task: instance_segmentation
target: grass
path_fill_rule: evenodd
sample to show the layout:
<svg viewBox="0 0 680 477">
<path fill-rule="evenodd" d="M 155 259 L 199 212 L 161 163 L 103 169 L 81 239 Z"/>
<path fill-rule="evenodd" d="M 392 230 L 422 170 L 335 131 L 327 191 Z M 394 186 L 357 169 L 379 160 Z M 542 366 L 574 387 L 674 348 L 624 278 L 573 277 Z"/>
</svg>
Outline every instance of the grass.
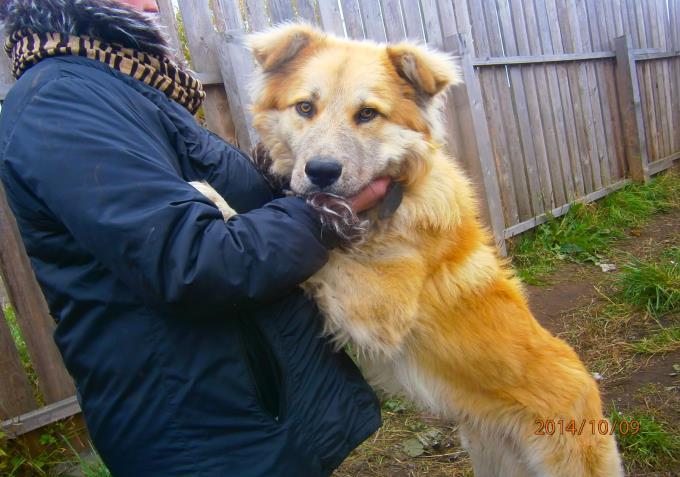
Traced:
<svg viewBox="0 0 680 477">
<path fill-rule="evenodd" d="M 658 261 L 647 261 L 631 257 L 618 276 L 617 282 L 624 300 L 641 309 L 645 310 L 656 318 L 677 310 L 680 305 L 680 247 L 675 246 L 662 255 Z"/>
<path fill-rule="evenodd" d="M 553 218 L 531 231 L 521 235 L 510 243 L 510 253 L 520 278 L 528 284 L 543 284 L 546 275 L 553 271 L 560 261 L 572 261 L 580 263 L 598 263 L 609 255 L 613 243 L 624 236 L 627 229 L 643 226 L 653 214 L 669 210 L 680 205 L 680 174 L 674 171 L 670 171 L 657 177 L 649 183 L 644 185 L 631 184 L 595 203 L 573 205 L 567 214 L 557 218 Z"/>
<path fill-rule="evenodd" d="M 665 328 L 632 344 L 632 348 L 637 352 L 643 354 L 653 354 L 670 352 L 680 348 L 680 325 L 675 325 L 668 328 Z"/>
<path fill-rule="evenodd" d="M 610 415 L 610 419 L 616 430 L 619 445 L 624 455 L 624 459 L 629 466 L 634 465 L 645 468 L 664 466 L 677 462 L 680 454 L 680 437 L 654 416 L 639 410 L 628 411 L 625 415 L 615 408 Z M 639 432 L 618 432 L 629 428 L 625 425 L 619 426 L 622 421 L 639 423 Z"/>
</svg>

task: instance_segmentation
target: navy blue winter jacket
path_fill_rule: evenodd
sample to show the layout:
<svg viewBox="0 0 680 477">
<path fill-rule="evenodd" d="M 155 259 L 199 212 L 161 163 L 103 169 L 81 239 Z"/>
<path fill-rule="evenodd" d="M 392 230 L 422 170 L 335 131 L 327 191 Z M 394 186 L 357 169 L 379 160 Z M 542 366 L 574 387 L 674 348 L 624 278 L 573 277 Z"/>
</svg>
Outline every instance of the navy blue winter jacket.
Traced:
<svg viewBox="0 0 680 477">
<path fill-rule="evenodd" d="M 270 476 L 301 477 L 327 475 L 380 424 L 377 400 L 350 359 L 321 338 L 321 315 L 296 287 L 323 265 L 328 255 L 315 213 L 299 198 L 273 198 L 263 179 L 243 154 L 196 124 L 191 114 L 160 92 L 98 62 L 71 56 L 46 59 L 27 71 L 8 94 L 0 116 L 0 175 L 35 271 L 57 325 L 55 339 L 76 385 L 93 442 L 115 476 Z M 225 223 L 217 208 L 188 184 L 193 180 L 207 180 L 239 214 Z"/>
</svg>

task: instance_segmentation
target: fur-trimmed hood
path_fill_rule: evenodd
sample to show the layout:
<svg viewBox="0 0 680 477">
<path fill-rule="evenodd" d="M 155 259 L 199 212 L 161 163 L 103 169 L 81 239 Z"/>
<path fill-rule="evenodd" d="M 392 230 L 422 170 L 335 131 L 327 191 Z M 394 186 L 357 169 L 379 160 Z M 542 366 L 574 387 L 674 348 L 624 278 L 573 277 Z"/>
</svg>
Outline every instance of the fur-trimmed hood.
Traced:
<svg viewBox="0 0 680 477">
<path fill-rule="evenodd" d="M 175 56 L 168 44 L 167 38 L 152 16 L 136 10 L 131 7 L 112 0 L 0 0 L 0 19 L 6 37 L 17 31 L 29 29 L 36 33 L 60 33 L 72 35 L 85 35 L 99 40 L 174 60 Z"/>
</svg>

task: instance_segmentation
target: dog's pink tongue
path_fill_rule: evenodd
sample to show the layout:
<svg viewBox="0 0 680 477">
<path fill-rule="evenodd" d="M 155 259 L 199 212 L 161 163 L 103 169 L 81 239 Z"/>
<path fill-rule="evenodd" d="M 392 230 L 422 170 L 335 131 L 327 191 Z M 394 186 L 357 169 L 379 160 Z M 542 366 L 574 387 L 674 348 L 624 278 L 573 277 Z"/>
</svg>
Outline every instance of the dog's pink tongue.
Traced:
<svg viewBox="0 0 680 477">
<path fill-rule="evenodd" d="M 374 180 L 358 193 L 350 199 L 354 211 L 358 213 L 369 209 L 377 205 L 382 200 L 386 193 L 391 182 L 390 177 L 382 177 Z"/>
</svg>

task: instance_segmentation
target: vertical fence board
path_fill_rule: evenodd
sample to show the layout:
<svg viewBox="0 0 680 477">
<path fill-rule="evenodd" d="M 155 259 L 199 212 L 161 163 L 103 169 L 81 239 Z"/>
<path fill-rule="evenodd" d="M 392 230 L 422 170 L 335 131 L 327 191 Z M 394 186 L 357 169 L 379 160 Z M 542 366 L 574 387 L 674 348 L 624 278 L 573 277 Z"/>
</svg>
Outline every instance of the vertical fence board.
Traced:
<svg viewBox="0 0 680 477">
<path fill-rule="evenodd" d="M 387 38 L 383 21 L 380 2 L 379 0 L 359 0 L 359 4 L 366 38 L 381 42 L 385 42 Z"/>
<path fill-rule="evenodd" d="M 526 171 L 531 189 L 532 208 L 535 215 L 554 208 L 551 179 L 548 168 L 545 147 L 545 136 L 535 79 L 534 64 L 509 68 L 511 80 L 516 80 L 514 97 L 516 114 L 518 118 L 525 156 Z M 520 55 L 530 55 L 525 18 L 521 3 L 517 1 L 509 3 L 505 0 L 497 0 L 499 15 L 502 19 L 501 23 L 508 23 L 501 30 L 504 36 L 505 52 L 507 56 Z"/>
<path fill-rule="evenodd" d="M 187 41 L 191 54 L 191 62 L 194 69 L 202 73 L 220 74 L 219 67 L 214 60 L 217 55 L 214 43 L 215 32 L 211 20 L 212 15 L 208 5 L 204 0 L 182 0 L 179 5 L 184 25 L 191 26 L 185 29 Z M 221 137 L 233 143 L 236 142 L 235 128 L 231 116 L 231 112 L 224 85 L 205 86 L 206 98 L 203 108 L 205 113 L 205 117 L 209 128 Z"/>
<path fill-rule="evenodd" d="M 257 141 L 257 136 L 252 126 L 252 118 L 249 111 L 250 99 L 246 86 L 250 80 L 254 69 L 253 61 L 250 52 L 245 48 L 243 34 L 245 27 L 241 13 L 239 0 L 218 0 L 215 8 L 219 9 L 220 17 L 224 22 L 224 33 L 217 35 L 215 40 L 218 53 L 218 61 L 226 90 L 236 131 L 237 146 L 247 151 L 251 149 Z"/>
<path fill-rule="evenodd" d="M 360 9 L 358 2 L 358 0 L 340 0 L 344 21 L 346 31 L 349 38 L 358 39 L 365 39 Z"/>
<path fill-rule="evenodd" d="M 406 32 L 401 13 L 400 3 L 399 0 L 382 0 L 382 12 L 388 41 L 395 42 L 401 41 L 406 38 Z"/>
<path fill-rule="evenodd" d="M 478 184 L 485 199 L 483 213 L 491 229 L 496 244 L 504 255 L 506 253 L 504 237 L 505 226 L 502 211 L 502 204 L 498 180 L 491 147 L 491 142 L 479 83 L 472 64 L 472 59 L 468 45 L 471 40 L 470 36 L 465 34 L 447 37 L 445 40 L 446 50 L 458 53 L 461 57 L 461 66 L 465 84 L 457 89 L 458 94 L 467 96 L 465 101 L 460 102 L 461 125 L 469 125 L 472 129 L 472 135 L 463 134 L 465 154 L 470 158 L 478 158 L 478 161 L 468 161 L 476 169 L 472 171 L 472 176 L 477 178 Z"/>
<path fill-rule="evenodd" d="M 30 384 L 21 362 L 19 354 L 12 337 L 2 307 L 0 306 L 0 417 L 0 421 L 23 414 L 38 407 Z"/>
<path fill-rule="evenodd" d="M 291 20 L 295 18 L 295 13 L 292 5 L 291 0 L 269 0 L 269 9 L 271 21 L 272 25 L 286 21 Z"/>
<path fill-rule="evenodd" d="M 165 31 L 168 36 L 171 45 L 173 49 L 177 54 L 178 59 L 183 62 L 184 58 L 184 51 L 179 39 L 176 17 L 175 11 L 171 0 L 157 0 L 160 16 L 160 21 L 163 26 Z"/>
<path fill-rule="evenodd" d="M 316 6 L 314 0 L 296 0 L 297 14 L 298 18 L 313 25 L 318 25 Z"/>
<path fill-rule="evenodd" d="M 561 99 L 560 87 L 557 75 L 557 66 L 553 64 L 543 65 L 543 72 L 545 79 L 540 94 L 542 94 L 541 101 L 549 109 L 550 117 L 543 120 L 548 134 L 554 135 L 554 139 L 550 138 L 548 154 L 551 159 L 551 172 L 553 179 L 553 194 L 556 203 L 568 203 L 575 195 L 573 178 L 569 158 L 569 148 L 566 131 L 566 124 Z M 550 31 L 547 20 L 547 10 L 545 2 L 536 3 L 535 19 L 537 31 L 533 35 L 535 44 L 531 45 L 533 54 L 550 54 L 554 53 Z"/>
<path fill-rule="evenodd" d="M 443 40 L 442 27 L 438 13 L 437 2 L 436 0 L 421 0 L 422 16 L 425 39 L 429 45 L 433 46 L 434 48 L 443 49 Z"/>
<path fill-rule="evenodd" d="M 425 42 L 425 36 L 422 23 L 419 2 L 418 0 L 401 0 L 401 8 L 403 15 L 404 24 L 406 31 L 406 38 L 413 41 Z"/>
<path fill-rule="evenodd" d="M 245 8 L 247 16 L 249 31 L 252 32 L 259 32 L 267 29 L 271 24 L 270 19 L 266 11 L 266 4 L 261 0 L 244 0 Z"/>
<path fill-rule="evenodd" d="M 324 30 L 343 38 L 345 34 L 340 8 L 336 0 L 320 0 L 318 4 L 321 21 Z"/>
<path fill-rule="evenodd" d="M 542 182 L 544 186 L 544 203 L 553 210 L 556 206 L 567 202 L 561 172 L 561 152 L 558 145 L 555 127 L 553 120 L 552 99 L 549 93 L 549 87 L 546 70 L 547 65 L 536 65 L 532 67 L 533 79 L 533 84 L 539 109 L 540 121 L 542 129 L 542 140 L 536 153 L 545 178 Z M 517 9 L 513 18 L 521 16 L 525 19 L 523 26 L 526 32 L 526 43 L 522 42 L 518 45 L 520 49 L 520 54 L 541 55 L 541 39 L 538 30 L 536 6 L 532 0 L 524 0 L 513 7 Z M 551 153 L 558 160 L 551 160 Z"/>
<path fill-rule="evenodd" d="M 53 340 L 54 321 L 50 315 L 44 297 L 36 280 L 19 234 L 16 223 L 6 199 L 4 189 L 0 184 L 0 237 L 3 237 L 3 243 L 0 249 L 0 272 L 12 305 L 16 313 L 17 320 L 26 343 L 33 367 L 38 377 L 40 389 L 44 395 L 46 403 L 52 403 L 71 396 L 75 393 L 73 382 L 63 365 L 61 357 Z"/>
</svg>

